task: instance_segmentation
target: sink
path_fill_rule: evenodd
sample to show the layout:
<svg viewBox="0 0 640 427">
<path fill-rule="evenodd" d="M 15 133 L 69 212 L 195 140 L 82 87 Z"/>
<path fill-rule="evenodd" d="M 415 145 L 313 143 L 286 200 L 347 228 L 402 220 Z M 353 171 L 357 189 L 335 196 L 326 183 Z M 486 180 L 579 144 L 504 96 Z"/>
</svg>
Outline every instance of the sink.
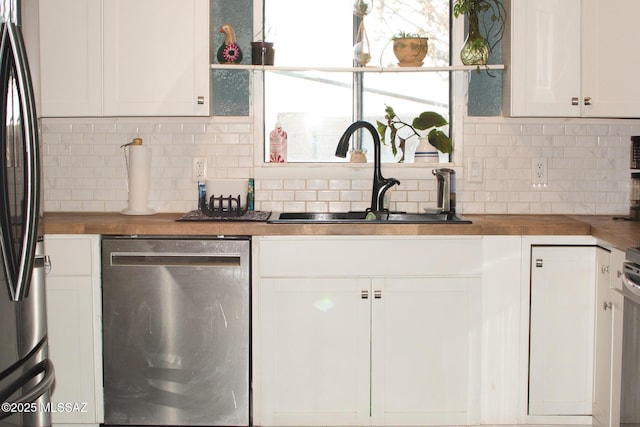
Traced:
<svg viewBox="0 0 640 427">
<path fill-rule="evenodd" d="M 363 211 L 351 211 L 349 212 L 325 212 L 321 213 L 309 212 L 285 212 L 277 214 L 273 214 L 268 221 L 270 223 L 396 223 L 419 224 L 469 224 L 472 222 L 463 217 L 454 213 L 422 213 L 388 212 L 370 213 Z"/>
</svg>

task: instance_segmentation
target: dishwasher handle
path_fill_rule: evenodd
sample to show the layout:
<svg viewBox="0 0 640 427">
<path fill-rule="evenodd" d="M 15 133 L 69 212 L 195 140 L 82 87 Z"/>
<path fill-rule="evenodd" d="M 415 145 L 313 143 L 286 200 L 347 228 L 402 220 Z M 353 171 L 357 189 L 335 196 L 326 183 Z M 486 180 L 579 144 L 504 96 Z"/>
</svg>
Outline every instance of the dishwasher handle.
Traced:
<svg viewBox="0 0 640 427">
<path fill-rule="evenodd" d="M 169 267 L 218 267 L 241 266 L 242 259 L 242 255 L 236 253 L 214 254 L 192 253 L 165 253 L 143 252 L 110 252 L 110 266 L 117 266 L 156 267 L 160 266 Z"/>
</svg>

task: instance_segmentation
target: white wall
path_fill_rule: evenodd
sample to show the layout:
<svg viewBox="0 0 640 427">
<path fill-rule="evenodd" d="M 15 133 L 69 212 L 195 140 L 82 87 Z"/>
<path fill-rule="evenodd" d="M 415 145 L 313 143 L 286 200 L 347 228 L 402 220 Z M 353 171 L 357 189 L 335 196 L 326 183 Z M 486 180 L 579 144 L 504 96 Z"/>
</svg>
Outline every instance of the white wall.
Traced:
<svg viewBox="0 0 640 427">
<path fill-rule="evenodd" d="M 466 117 L 465 121 L 463 159 L 456 158 L 458 210 L 463 213 L 557 214 L 628 214 L 630 185 L 629 174 L 630 135 L 640 135 L 640 120 L 524 119 Z M 197 188 L 191 180 L 191 157 L 207 156 L 209 177 L 256 177 L 254 146 L 253 118 L 217 118 L 115 118 L 93 119 L 42 119 L 42 137 L 46 211 L 120 211 L 127 206 L 122 145 L 140 136 L 153 152 L 151 172 L 150 207 L 160 212 L 185 212 L 196 208 Z M 311 211 L 361 209 L 369 205 L 371 180 L 360 175 L 350 180 L 348 170 L 336 177 L 315 174 L 308 179 L 282 177 L 272 168 L 256 180 L 256 210 L 304 210 Z M 412 211 L 435 206 L 435 181 L 429 165 L 409 179 L 402 179 L 402 185 L 391 193 L 391 208 Z M 531 187 L 532 158 L 545 157 L 548 162 L 548 187 L 540 189 Z M 483 182 L 467 182 L 464 168 L 469 157 L 483 164 Z M 394 176 L 392 172 L 383 165 L 384 176 Z"/>
</svg>

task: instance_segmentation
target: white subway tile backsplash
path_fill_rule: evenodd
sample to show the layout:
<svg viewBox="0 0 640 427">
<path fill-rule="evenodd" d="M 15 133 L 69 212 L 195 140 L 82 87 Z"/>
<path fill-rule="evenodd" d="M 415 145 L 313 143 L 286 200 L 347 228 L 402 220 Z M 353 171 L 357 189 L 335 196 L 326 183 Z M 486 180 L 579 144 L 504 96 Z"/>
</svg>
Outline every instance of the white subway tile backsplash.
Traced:
<svg viewBox="0 0 640 427">
<path fill-rule="evenodd" d="M 367 196 L 364 191 L 352 190 L 346 190 L 340 192 L 340 201 L 361 202 L 368 199 L 366 198 L 370 196 L 370 189 Z"/>
<path fill-rule="evenodd" d="M 323 190 L 328 189 L 328 180 L 316 179 L 312 179 L 310 180 L 306 180 L 306 188 L 310 190 Z"/>
<path fill-rule="evenodd" d="M 307 211 L 306 207 L 306 203 L 297 201 L 295 202 L 285 202 L 280 205 L 283 206 L 279 209 L 282 211 L 295 212 L 303 212 Z M 278 209 L 274 209 L 272 210 L 276 210 Z"/>
<path fill-rule="evenodd" d="M 316 212 L 327 212 L 329 209 L 329 203 L 325 202 L 308 202 L 305 207 L 305 211 Z"/>
<path fill-rule="evenodd" d="M 292 180 L 286 180 L 282 183 L 278 181 L 277 180 L 278 184 L 283 185 L 283 188 L 291 190 L 302 190 L 306 188 L 306 184 L 305 180 L 298 179 L 294 179 Z"/>
<path fill-rule="evenodd" d="M 640 134 L 640 120 L 568 119 L 516 119 L 496 117 L 466 118 L 463 127 L 464 135 L 458 137 L 464 158 L 456 158 L 458 208 L 462 213 L 581 214 L 628 214 L 630 183 L 629 160 L 631 135 Z M 195 156 L 206 156 L 208 164 L 208 176 L 222 178 L 245 178 L 253 176 L 257 156 L 252 118 L 154 118 L 42 119 L 41 126 L 46 211 L 118 211 L 127 207 L 123 145 L 140 136 L 152 150 L 150 206 L 159 212 L 181 212 L 197 208 L 197 188 L 191 180 L 191 159 Z M 256 209 L 279 211 L 337 211 L 365 209 L 371 200 L 371 179 L 297 178 L 274 178 L 272 173 L 269 179 L 256 179 Z M 428 169 L 422 179 L 405 179 L 389 193 L 390 209 L 413 211 L 435 206 L 435 180 Z M 531 186 L 532 160 L 541 157 L 548 160 L 548 185 L 543 188 Z M 483 168 L 483 182 L 465 182 L 466 157 L 480 160 Z"/>
<path fill-rule="evenodd" d="M 329 202 L 340 199 L 339 198 L 339 191 L 331 190 L 332 191 L 326 190 L 321 190 L 317 192 L 317 197 L 318 201 Z"/>
<path fill-rule="evenodd" d="M 350 189 L 350 181 L 346 180 L 336 180 L 330 179 L 329 182 L 329 189 L 337 190 L 341 190 Z"/>
<path fill-rule="evenodd" d="M 294 193 L 294 200 L 298 201 L 302 201 L 313 202 L 317 200 L 317 193 L 316 191 L 308 190 L 296 190 Z"/>
<path fill-rule="evenodd" d="M 330 202 L 329 205 L 328 211 L 331 212 L 344 212 L 349 210 L 353 208 L 352 207 L 350 203 L 346 202 Z"/>
</svg>

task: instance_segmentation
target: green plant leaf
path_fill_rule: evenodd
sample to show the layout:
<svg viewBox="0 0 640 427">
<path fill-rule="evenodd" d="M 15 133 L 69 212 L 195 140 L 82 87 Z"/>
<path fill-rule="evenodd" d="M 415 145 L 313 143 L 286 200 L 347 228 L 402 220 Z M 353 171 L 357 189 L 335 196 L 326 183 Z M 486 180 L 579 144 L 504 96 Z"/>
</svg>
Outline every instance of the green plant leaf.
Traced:
<svg viewBox="0 0 640 427">
<path fill-rule="evenodd" d="M 436 129 L 432 129 L 428 135 L 428 140 L 430 144 L 440 151 L 444 153 L 452 153 L 452 144 L 451 140 L 445 133 L 440 130 Z"/>
<path fill-rule="evenodd" d="M 435 112 L 430 111 L 424 112 L 414 119 L 412 125 L 415 129 L 424 130 L 434 127 L 438 127 L 446 125 L 448 123 L 446 119 L 441 115 Z"/>
<path fill-rule="evenodd" d="M 395 127 L 391 127 L 390 137 L 390 141 L 392 149 L 392 150 L 394 157 L 397 152 L 397 150 L 395 142 L 396 138 L 397 130 Z"/>
<path fill-rule="evenodd" d="M 391 120 L 395 118 L 396 116 L 396 115 L 392 107 L 388 106 L 386 106 L 385 111 L 385 113 L 387 117 L 384 117 L 388 120 Z"/>
<path fill-rule="evenodd" d="M 385 143 L 385 138 L 387 129 L 387 125 L 379 121 L 376 121 L 377 126 L 377 130 L 380 136 L 381 141 L 384 145 Z"/>
</svg>

